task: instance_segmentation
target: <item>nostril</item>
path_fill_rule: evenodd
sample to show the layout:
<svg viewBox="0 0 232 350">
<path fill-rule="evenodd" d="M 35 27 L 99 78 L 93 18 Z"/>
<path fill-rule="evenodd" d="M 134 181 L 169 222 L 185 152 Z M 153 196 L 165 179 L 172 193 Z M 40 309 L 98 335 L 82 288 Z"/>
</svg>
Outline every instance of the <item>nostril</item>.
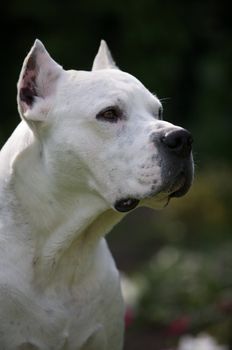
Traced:
<svg viewBox="0 0 232 350">
<path fill-rule="evenodd" d="M 162 137 L 162 142 L 166 144 L 169 148 L 174 149 L 181 147 L 182 147 L 182 146 L 184 142 L 184 141 L 181 135 L 176 135 L 170 134 L 170 135 Z"/>
<path fill-rule="evenodd" d="M 192 148 L 192 144 L 193 140 L 191 135 L 188 131 L 184 129 L 179 129 L 181 130 L 174 130 L 170 131 L 163 136 L 161 138 L 161 142 L 170 150 L 181 156 L 186 156 L 190 154 Z"/>
</svg>

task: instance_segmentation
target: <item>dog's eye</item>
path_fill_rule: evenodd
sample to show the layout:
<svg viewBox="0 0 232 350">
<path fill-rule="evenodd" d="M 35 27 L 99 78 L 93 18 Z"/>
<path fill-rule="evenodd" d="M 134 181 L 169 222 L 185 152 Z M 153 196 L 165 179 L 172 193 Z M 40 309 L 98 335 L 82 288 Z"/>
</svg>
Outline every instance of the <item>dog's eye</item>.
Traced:
<svg viewBox="0 0 232 350">
<path fill-rule="evenodd" d="M 98 113 L 96 117 L 98 120 L 110 122 L 114 123 L 118 121 L 121 118 L 122 114 L 121 110 L 117 107 L 107 107 Z"/>
<path fill-rule="evenodd" d="M 159 107 L 158 114 L 158 119 L 161 120 L 163 119 L 163 107 Z"/>
</svg>

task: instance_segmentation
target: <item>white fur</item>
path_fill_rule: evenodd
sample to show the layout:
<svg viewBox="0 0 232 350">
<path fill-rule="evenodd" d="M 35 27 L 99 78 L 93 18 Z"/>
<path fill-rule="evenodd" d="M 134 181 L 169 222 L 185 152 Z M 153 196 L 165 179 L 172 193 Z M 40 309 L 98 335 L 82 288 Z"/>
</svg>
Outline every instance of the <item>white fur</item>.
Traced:
<svg viewBox="0 0 232 350">
<path fill-rule="evenodd" d="M 112 209 L 116 200 L 132 196 L 139 197 L 145 206 L 162 207 L 167 201 L 167 195 L 157 190 L 162 187 L 161 166 L 151 159 L 157 152 L 148 136 L 154 130 L 175 127 L 167 122 L 157 120 L 158 109 L 161 104 L 138 80 L 116 68 L 104 41 L 94 62 L 93 72 L 75 71 L 65 71 L 53 61 L 41 43 L 37 40 L 25 61 L 18 85 L 19 90 L 25 83 L 23 74 L 33 53 L 36 58 L 36 71 L 29 72 L 28 80 L 31 74 L 36 74 L 36 87 L 38 96 L 30 107 L 18 97 L 19 110 L 23 120 L 0 152 L 0 324 L 0 350 L 33 349 L 48 350 L 117 350 L 122 349 L 123 337 L 123 318 L 124 308 L 121 295 L 118 272 L 103 236 L 125 215 Z M 97 121 L 95 115 L 102 109 L 116 104 L 120 105 L 126 115 L 126 119 L 115 123 Z M 157 189 L 152 199 L 146 199 L 155 180 Z"/>
</svg>

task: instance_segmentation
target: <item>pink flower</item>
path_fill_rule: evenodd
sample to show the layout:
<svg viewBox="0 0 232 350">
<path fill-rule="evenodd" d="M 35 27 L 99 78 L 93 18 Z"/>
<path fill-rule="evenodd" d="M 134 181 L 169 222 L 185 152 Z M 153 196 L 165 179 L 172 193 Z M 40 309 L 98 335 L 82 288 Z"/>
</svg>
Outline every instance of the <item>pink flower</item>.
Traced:
<svg viewBox="0 0 232 350">
<path fill-rule="evenodd" d="M 223 300 L 218 303 L 218 306 L 220 310 L 221 311 L 225 313 L 230 314 L 232 313 L 232 300 L 228 299 L 230 300 Z"/>
<path fill-rule="evenodd" d="M 182 316 L 172 321 L 169 325 L 167 330 L 168 334 L 173 335 L 180 335 L 184 333 L 189 329 L 191 321 L 189 317 L 187 316 Z"/>
<path fill-rule="evenodd" d="M 135 315 L 133 309 L 131 307 L 127 306 L 124 317 L 125 327 L 128 328 L 133 322 L 135 318 Z"/>
</svg>

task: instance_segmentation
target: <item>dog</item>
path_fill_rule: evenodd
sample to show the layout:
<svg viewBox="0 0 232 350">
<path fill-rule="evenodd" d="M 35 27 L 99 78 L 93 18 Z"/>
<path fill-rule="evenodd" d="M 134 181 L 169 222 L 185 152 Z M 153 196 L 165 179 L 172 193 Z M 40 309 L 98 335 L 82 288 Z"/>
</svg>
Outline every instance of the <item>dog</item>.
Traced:
<svg viewBox="0 0 232 350">
<path fill-rule="evenodd" d="M 192 138 L 189 132 L 162 119 L 162 105 L 158 98 L 149 92 L 140 81 L 131 75 L 120 70 L 116 65 L 106 43 L 102 40 L 91 71 L 65 70 L 53 60 L 41 42 L 36 40 L 24 62 L 17 86 L 18 90 L 17 101 L 21 122 L 2 149 L 0 155 L 0 265 L 0 350 L 119 350 L 123 348 L 124 307 L 120 289 L 119 274 L 104 238 L 107 232 L 129 212 L 139 206 L 162 208 L 166 206 L 171 198 L 183 196 L 191 186 L 193 178 Z"/>
</svg>

